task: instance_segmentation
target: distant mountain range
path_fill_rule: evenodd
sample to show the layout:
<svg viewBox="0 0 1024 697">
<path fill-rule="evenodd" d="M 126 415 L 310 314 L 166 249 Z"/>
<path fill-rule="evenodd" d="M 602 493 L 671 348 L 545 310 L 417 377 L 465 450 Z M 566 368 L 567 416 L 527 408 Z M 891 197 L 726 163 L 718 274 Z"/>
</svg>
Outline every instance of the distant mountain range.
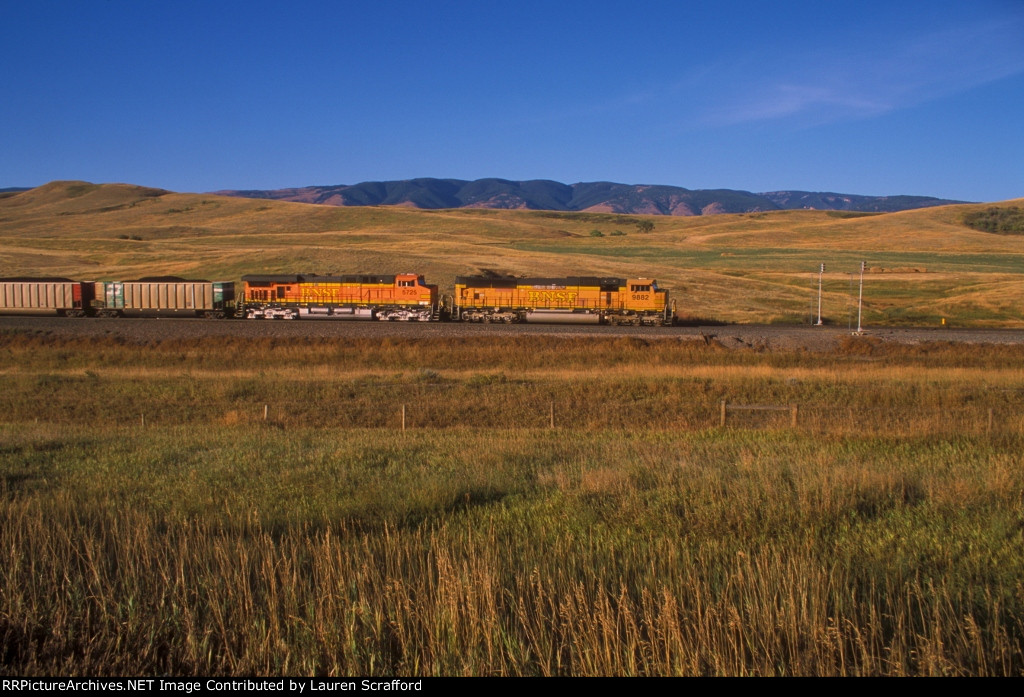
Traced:
<svg viewBox="0 0 1024 697">
<path fill-rule="evenodd" d="M 221 195 L 343 206 L 393 205 L 425 209 L 466 208 L 518 209 L 688 216 L 727 213 L 743 213 L 790 209 L 807 209 L 864 212 L 890 212 L 966 202 L 919 196 L 865 196 L 823 192 L 781 191 L 758 193 L 727 189 L 695 190 L 663 185 L 633 185 L 605 182 L 567 184 L 546 180 L 514 181 L 493 178 L 470 181 L 454 179 L 419 178 L 399 181 L 365 182 L 353 185 L 319 186 L 270 190 L 228 190 L 212 192 Z"/>
</svg>

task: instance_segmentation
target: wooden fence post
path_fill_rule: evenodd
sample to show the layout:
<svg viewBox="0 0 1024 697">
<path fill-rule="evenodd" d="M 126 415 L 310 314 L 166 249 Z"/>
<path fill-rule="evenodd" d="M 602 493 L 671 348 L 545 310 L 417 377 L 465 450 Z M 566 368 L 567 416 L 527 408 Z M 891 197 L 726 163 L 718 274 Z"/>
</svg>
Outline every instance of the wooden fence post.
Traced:
<svg viewBox="0 0 1024 697">
<path fill-rule="evenodd" d="M 727 404 L 725 399 L 722 399 L 720 405 L 720 427 L 725 427 L 726 423 L 727 415 L 726 417 L 727 409 Z"/>
<path fill-rule="evenodd" d="M 798 404 L 790 404 L 791 422 L 791 427 L 796 428 L 798 421 Z"/>
</svg>

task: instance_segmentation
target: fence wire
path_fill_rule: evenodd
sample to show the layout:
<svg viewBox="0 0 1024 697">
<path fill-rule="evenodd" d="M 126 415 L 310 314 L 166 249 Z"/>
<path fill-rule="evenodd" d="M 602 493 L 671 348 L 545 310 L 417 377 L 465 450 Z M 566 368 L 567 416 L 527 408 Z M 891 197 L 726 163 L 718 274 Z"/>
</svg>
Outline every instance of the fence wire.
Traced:
<svg viewBox="0 0 1024 697">
<path fill-rule="evenodd" d="M 601 392 L 588 385 L 567 386 L 563 383 L 522 383 L 501 380 L 491 383 L 397 383 L 310 385 L 304 392 L 292 385 L 288 391 L 254 388 L 250 385 L 235 385 L 221 389 L 220 394 L 192 390 L 187 380 L 173 386 L 167 393 L 140 391 L 129 395 L 87 394 L 75 389 L 58 389 L 41 399 L 25 391 L 7 390 L 0 397 L 0 421 L 92 425 L 98 428 L 113 425 L 163 426 L 182 425 L 260 425 L 293 428 L 381 429 L 388 430 L 475 428 L 520 429 L 613 429 L 696 430 L 722 427 L 722 395 L 709 394 L 695 395 L 678 390 L 653 395 L 632 385 L 609 385 Z M 1024 399 L 1018 391 L 1007 391 L 985 403 L 950 406 L 891 404 L 837 404 L 817 401 L 752 403 L 725 395 L 727 410 L 724 429 L 794 429 L 814 433 L 871 434 L 929 433 L 964 434 L 1018 434 L 1024 432 Z"/>
</svg>

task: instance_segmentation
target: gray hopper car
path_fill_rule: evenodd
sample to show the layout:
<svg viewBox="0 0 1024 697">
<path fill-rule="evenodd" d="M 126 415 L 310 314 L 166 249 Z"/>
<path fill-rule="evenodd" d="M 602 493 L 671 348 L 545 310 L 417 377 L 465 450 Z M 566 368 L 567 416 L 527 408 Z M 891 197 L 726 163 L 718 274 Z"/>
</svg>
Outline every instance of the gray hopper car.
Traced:
<svg viewBox="0 0 1024 697">
<path fill-rule="evenodd" d="M 58 315 L 64 316 L 81 317 L 89 312 L 94 284 L 90 283 L 76 282 L 64 279 L 26 278 L 24 279 L 0 279 L 0 313 L 13 314 Z"/>
<path fill-rule="evenodd" d="M 95 283 L 94 299 L 92 303 L 94 314 L 99 317 L 138 316 L 197 316 L 215 318 L 231 316 L 234 310 L 234 282 L 215 282 L 174 279 L 142 279 L 138 281 L 101 282 Z"/>
</svg>

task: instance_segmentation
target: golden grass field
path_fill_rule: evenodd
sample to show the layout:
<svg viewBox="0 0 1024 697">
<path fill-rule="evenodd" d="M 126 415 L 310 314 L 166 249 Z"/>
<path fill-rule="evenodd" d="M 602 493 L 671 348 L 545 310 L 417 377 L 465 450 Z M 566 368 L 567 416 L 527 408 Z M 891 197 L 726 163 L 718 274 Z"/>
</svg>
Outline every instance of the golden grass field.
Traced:
<svg viewBox="0 0 1024 697">
<path fill-rule="evenodd" d="M 817 312 L 817 265 L 825 263 L 823 314 L 830 323 L 847 324 L 858 292 L 854 275 L 865 260 L 865 322 L 874 325 L 938 325 L 944 318 L 950 326 L 1020 326 L 1024 321 L 1024 237 L 977 232 L 963 225 L 963 214 L 985 206 L 962 205 L 878 215 L 807 211 L 680 217 L 469 209 L 431 211 L 392 207 L 344 208 L 205 195 L 169 193 L 135 186 L 56 182 L 29 191 L 0 198 L 0 268 L 3 276 L 63 276 L 83 280 L 124 280 L 153 274 L 235 281 L 245 273 L 383 273 L 415 270 L 450 293 L 455 276 L 488 270 L 519 275 L 596 275 L 652 277 L 673 291 L 680 317 L 745 323 L 806 322 Z M 655 223 L 653 233 L 639 233 L 635 222 L 643 217 Z"/>
</svg>

